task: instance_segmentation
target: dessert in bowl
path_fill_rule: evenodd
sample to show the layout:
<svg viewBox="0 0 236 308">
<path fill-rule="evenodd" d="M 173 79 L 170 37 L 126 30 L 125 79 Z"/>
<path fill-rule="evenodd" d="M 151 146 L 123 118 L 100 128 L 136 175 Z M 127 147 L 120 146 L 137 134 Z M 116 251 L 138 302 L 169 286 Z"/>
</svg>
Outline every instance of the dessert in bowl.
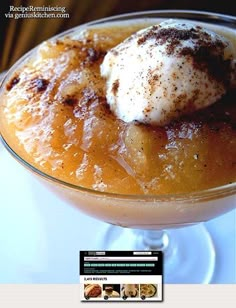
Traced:
<svg viewBox="0 0 236 308">
<path fill-rule="evenodd" d="M 214 15 L 203 13 L 164 11 L 131 14 L 108 18 L 77 27 L 42 44 L 18 61 L 8 72 L 1 86 L 1 135 L 8 150 L 25 166 L 38 175 L 45 184 L 57 194 L 86 213 L 111 224 L 127 227 L 145 229 L 166 229 L 205 221 L 235 208 L 236 147 L 235 118 L 234 62 L 236 53 L 235 18 L 218 14 L 217 22 Z M 202 44 L 200 48 L 196 50 L 196 44 Z M 180 45 L 184 42 L 195 44 Z M 158 56 L 161 60 L 157 67 Z"/>
</svg>

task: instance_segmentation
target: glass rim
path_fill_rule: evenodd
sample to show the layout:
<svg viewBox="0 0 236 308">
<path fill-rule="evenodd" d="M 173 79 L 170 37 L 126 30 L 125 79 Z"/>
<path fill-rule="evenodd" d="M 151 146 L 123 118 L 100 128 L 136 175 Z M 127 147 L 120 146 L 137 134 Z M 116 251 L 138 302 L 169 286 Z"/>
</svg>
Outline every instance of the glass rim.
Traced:
<svg viewBox="0 0 236 308">
<path fill-rule="evenodd" d="M 189 201 L 210 199 L 210 200 L 226 196 L 234 195 L 236 192 L 236 182 L 207 189 L 184 193 L 166 194 L 126 194 L 100 191 L 93 189 L 73 184 L 52 176 L 40 170 L 17 154 L 5 139 L 0 130 L 0 139 L 7 150 L 16 160 L 29 170 L 46 180 L 79 192 L 82 193 L 86 193 L 93 196 L 110 198 L 115 199 L 124 199 L 134 201 Z M 168 14 L 179 14 L 179 16 L 173 16 L 173 18 L 187 18 L 193 17 L 202 19 L 205 18 L 209 22 L 210 20 L 215 21 L 224 21 L 226 24 L 232 22 L 236 24 L 236 17 L 229 15 L 206 11 L 182 10 L 153 10 L 149 11 L 143 11 L 116 15 L 99 19 L 86 23 L 77 26 L 60 33 L 48 39 L 49 40 L 53 40 L 58 37 L 65 36 L 65 35 L 88 26 L 99 24 L 105 22 L 117 21 L 121 18 L 124 19 L 132 17 L 139 18 L 162 18 L 166 17 L 170 18 Z M 0 83 L 0 94 L 8 78 L 15 69 L 20 65 L 22 65 L 29 55 L 38 49 L 39 44 L 20 58 L 16 62 L 4 75 Z"/>
</svg>

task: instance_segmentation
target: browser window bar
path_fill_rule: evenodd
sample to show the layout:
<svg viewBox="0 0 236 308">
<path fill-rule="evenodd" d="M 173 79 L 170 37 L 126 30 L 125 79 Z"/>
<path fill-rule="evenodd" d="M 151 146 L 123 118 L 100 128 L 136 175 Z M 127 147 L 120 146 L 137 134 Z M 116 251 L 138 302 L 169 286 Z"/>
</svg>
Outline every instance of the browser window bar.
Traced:
<svg viewBox="0 0 236 308">
<path fill-rule="evenodd" d="M 90 257 L 84 257 L 84 261 L 158 261 L 158 257 L 157 256 L 155 257 L 97 257 L 99 256 L 92 257 L 88 256 Z"/>
</svg>

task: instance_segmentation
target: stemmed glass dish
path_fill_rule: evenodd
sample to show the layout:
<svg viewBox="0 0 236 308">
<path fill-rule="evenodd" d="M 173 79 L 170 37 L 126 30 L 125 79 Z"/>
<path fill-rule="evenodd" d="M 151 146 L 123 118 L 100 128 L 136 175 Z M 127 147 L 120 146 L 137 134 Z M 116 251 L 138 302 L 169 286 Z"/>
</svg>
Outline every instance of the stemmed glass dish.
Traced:
<svg viewBox="0 0 236 308">
<path fill-rule="evenodd" d="M 164 251 L 165 282 L 174 283 L 209 283 L 214 272 L 215 258 L 215 252 L 214 245 L 207 230 L 202 223 L 235 208 L 236 200 L 235 196 L 236 188 L 236 183 L 229 184 L 205 190 L 189 193 L 153 195 L 130 195 L 102 192 L 86 188 L 68 183 L 41 171 L 21 157 L 7 136 L 2 131 L 2 140 L 8 151 L 24 166 L 34 174 L 52 191 L 85 213 L 113 225 L 105 232 L 101 248 L 116 249 L 156 249 Z M 204 12 L 178 11 L 150 11 L 116 16 L 100 20 L 78 27 L 60 35 L 61 38 L 66 34 L 70 35 L 87 26 L 98 26 L 108 22 L 141 19 L 150 20 L 154 18 L 178 18 L 206 22 L 213 25 L 221 25 L 234 29 L 236 25 L 236 18 L 229 16 Z M 31 51 L 16 63 L 9 71 L 4 78 L 1 89 L 2 92 L 14 71 L 22 65 L 31 55 L 35 51 Z M 121 229 L 114 226 L 126 227 Z"/>
</svg>

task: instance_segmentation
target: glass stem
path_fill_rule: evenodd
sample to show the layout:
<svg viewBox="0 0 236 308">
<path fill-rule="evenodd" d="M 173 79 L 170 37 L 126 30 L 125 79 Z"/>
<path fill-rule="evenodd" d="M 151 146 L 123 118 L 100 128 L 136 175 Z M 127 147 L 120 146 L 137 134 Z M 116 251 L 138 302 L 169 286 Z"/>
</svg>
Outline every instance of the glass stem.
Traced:
<svg viewBox="0 0 236 308">
<path fill-rule="evenodd" d="M 142 236 L 143 246 L 144 246 L 146 250 L 153 250 L 166 251 L 169 244 L 169 238 L 167 233 L 163 230 L 144 230 Z"/>
</svg>

